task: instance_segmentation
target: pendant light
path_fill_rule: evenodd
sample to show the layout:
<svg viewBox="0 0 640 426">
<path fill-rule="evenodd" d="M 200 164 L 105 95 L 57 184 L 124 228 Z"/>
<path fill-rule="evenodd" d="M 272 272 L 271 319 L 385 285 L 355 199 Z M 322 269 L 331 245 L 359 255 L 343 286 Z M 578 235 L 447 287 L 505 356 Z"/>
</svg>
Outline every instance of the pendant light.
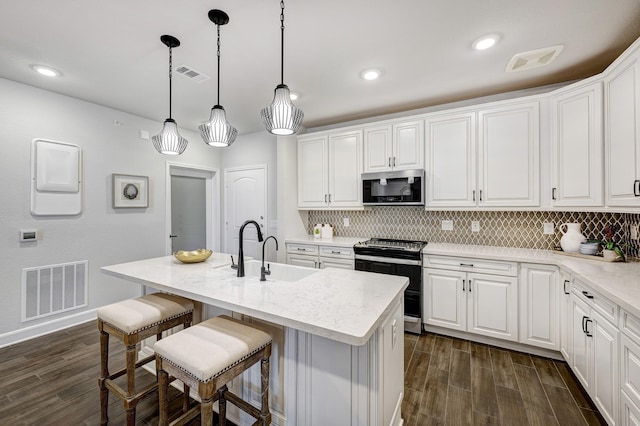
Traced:
<svg viewBox="0 0 640 426">
<path fill-rule="evenodd" d="M 281 25 L 281 83 L 276 87 L 273 102 L 261 111 L 261 116 L 267 130 L 271 133 L 277 135 L 290 135 L 296 133 L 300 127 L 304 117 L 304 113 L 292 103 L 288 86 L 284 84 L 284 1 L 280 1 L 281 13 L 280 17 Z"/>
<path fill-rule="evenodd" d="M 228 15 L 221 10 L 213 9 L 208 12 L 208 17 L 217 27 L 217 66 L 218 72 L 217 95 L 217 104 L 212 108 L 209 121 L 202 123 L 199 127 L 201 136 L 205 143 L 211 146 L 218 147 L 226 147 L 231 145 L 235 140 L 237 136 L 237 129 L 230 125 L 226 119 L 226 114 L 224 109 L 220 104 L 220 26 L 228 23 L 229 19 Z"/>
<path fill-rule="evenodd" d="M 172 92 L 172 49 L 176 47 L 180 46 L 180 41 L 175 37 L 168 35 L 162 35 L 160 39 L 169 49 L 169 117 L 165 121 L 161 133 L 152 137 L 152 141 L 155 148 L 159 153 L 171 155 L 178 155 L 183 153 L 187 146 L 188 141 L 179 134 L 176 122 L 171 118 Z"/>
</svg>

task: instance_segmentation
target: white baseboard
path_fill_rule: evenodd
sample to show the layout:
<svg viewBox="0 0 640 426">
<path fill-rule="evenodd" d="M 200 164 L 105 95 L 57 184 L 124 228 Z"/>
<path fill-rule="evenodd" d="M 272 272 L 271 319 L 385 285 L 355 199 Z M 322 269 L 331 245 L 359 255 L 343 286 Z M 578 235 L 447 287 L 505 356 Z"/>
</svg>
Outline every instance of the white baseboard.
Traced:
<svg viewBox="0 0 640 426">
<path fill-rule="evenodd" d="M 39 324 L 23 328 L 0 335 L 0 348 L 8 346 L 38 337 L 57 331 L 81 324 L 92 320 L 96 320 L 97 309 L 93 309 L 75 314 L 66 316 L 58 319 L 52 320 Z"/>
</svg>

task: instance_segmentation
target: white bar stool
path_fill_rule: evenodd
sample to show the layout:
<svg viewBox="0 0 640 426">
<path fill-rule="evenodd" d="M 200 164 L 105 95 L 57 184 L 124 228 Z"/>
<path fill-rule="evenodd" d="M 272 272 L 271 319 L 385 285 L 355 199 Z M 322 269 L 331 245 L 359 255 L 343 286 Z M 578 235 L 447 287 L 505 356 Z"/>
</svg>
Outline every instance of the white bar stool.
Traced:
<svg viewBox="0 0 640 426">
<path fill-rule="evenodd" d="M 189 327 L 193 319 L 194 304 L 191 300 L 178 296 L 161 293 L 155 293 L 112 304 L 98 309 L 98 328 L 100 332 L 101 373 L 99 381 L 101 412 L 101 425 L 108 424 L 108 399 L 109 391 L 113 392 L 123 402 L 126 413 L 126 421 L 128 426 L 133 426 L 135 422 L 135 408 L 139 401 L 153 392 L 157 387 L 157 382 L 142 389 L 136 389 L 135 380 L 135 370 L 145 364 L 154 360 L 155 354 L 137 361 L 137 344 L 143 340 L 154 335 L 160 340 L 163 332 L 179 325 L 185 328 Z M 110 334 L 122 341 L 126 347 L 126 367 L 114 373 L 109 373 L 109 340 Z M 127 386 L 126 391 L 113 380 L 126 374 L 127 378 Z"/>
<path fill-rule="evenodd" d="M 160 411 L 159 416 L 159 425 L 164 426 L 169 425 L 168 410 L 168 395 L 169 375 L 181 381 L 186 385 L 185 392 L 191 387 L 196 389 L 202 402 L 184 413 L 170 425 L 183 425 L 200 414 L 202 425 L 211 425 L 213 417 L 213 402 L 219 400 L 219 425 L 226 426 L 226 400 L 256 418 L 254 425 L 270 425 L 271 419 L 268 402 L 269 370 L 269 360 L 271 353 L 272 337 L 266 332 L 227 316 L 218 316 L 167 337 L 154 345 L 158 378 Z M 259 361 L 261 362 L 261 406 L 260 410 L 237 396 L 227 389 L 226 384 Z"/>
</svg>

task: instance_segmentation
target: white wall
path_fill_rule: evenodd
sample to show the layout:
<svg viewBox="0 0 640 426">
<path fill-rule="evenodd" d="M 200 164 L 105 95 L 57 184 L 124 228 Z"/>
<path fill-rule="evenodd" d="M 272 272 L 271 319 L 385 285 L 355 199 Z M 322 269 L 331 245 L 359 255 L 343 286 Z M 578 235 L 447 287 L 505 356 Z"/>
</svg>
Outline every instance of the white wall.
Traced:
<svg viewBox="0 0 640 426">
<path fill-rule="evenodd" d="M 277 172 L 278 166 L 276 137 L 270 134 L 265 130 L 257 132 L 239 135 L 234 143 L 229 147 L 221 149 L 222 153 L 222 164 L 221 173 L 224 178 L 224 170 L 237 167 L 260 165 L 267 165 L 267 222 L 263 231 L 265 237 L 271 235 L 276 236 L 278 231 L 277 226 L 271 226 L 278 223 L 277 196 Z M 275 245 L 270 242 L 267 246 L 267 259 L 272 260 L 276 258 Z M 281 242 L 280 250 L 284 250 L 284 241 Z M 221 210 L 224 217 L 224 205 Z M 224 191 L 221 196 L 224 198 Z"/>
<path fill-rule="evenodd" d="M 297 207 L 297 136 L 293 135 L 291 136 L 282 136 L 278 137 L 278 147 L 277 158 L 279 167 L 277 171 L 278 191 L 278 208 L 279 220 L 278 239 L 284 243 L 287 237 L 298 237 L 307 233 L 308 211 L 300 211 Z M 286 255 L 285 250 L 281 250 L 278 254 L 278 262 L 282 263 L 286 263 Z"/>
<path fill-rule="evenodd" d="M 106 276 L 98 269 L 105 265 L 165 255 L 165 164 L 167 160 L 220 168 L 221 152 L 205 145 L 197 133 L 181 129 L 181 134 L 189 140 L 189 146 L 183 155 L 176 157 L 157 154 L 150 140 L 139 139 L 139 130 L 147 130 L 152 135 L 160 131 L 163 124 L 115 110 L 6 80 L 0 78 L 0 183 L 0 338 L 0 346 L 90 317 L 95 317 L 94 308 L 140 294 L 139 286 Z M 83 157 L 83 213 L 75 217 L 33 217 L 30 213 L 30 145 L 33 138 L 57 140 L 80 145 Z M 21 324 L 21 268 L 81 260 L 89 260 L 89 304 L 82 315 L 75 311 Z M 149 176 L 149 205 L 148 209 L 114 210 L 111 206 L 111 173 L 133 174 Z M 43 237 L 36 243 L 18 243 L 18 229 L 37 228 Z M 229 154 L 228 158 L 232 161 L 236 155 Z M 174 118 L 180 123 L 179 112 Z M 113 124 L 116 119 L 121 126 Z"/>
</svg>

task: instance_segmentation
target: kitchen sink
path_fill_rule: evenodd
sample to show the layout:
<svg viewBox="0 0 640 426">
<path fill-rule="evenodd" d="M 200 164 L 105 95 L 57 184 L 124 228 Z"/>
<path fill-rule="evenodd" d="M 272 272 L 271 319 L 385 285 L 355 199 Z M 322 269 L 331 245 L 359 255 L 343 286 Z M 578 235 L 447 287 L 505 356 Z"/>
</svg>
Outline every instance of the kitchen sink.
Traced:
<svg viewBox="0 0 640 426">
<path fill-rule="evenodd" d="M 271 263 L 265 262 L 265 266 L 269 263 L 271 274 L 266 276 L 267 281 L 278 281 L 293 282 L 298 281 L 319 271 L 315 269 L 302 267 L 278 263 Z M 260 277 L 261 261 L 255 260 L 245 261 L 245 277 Z"/>
</svg>

